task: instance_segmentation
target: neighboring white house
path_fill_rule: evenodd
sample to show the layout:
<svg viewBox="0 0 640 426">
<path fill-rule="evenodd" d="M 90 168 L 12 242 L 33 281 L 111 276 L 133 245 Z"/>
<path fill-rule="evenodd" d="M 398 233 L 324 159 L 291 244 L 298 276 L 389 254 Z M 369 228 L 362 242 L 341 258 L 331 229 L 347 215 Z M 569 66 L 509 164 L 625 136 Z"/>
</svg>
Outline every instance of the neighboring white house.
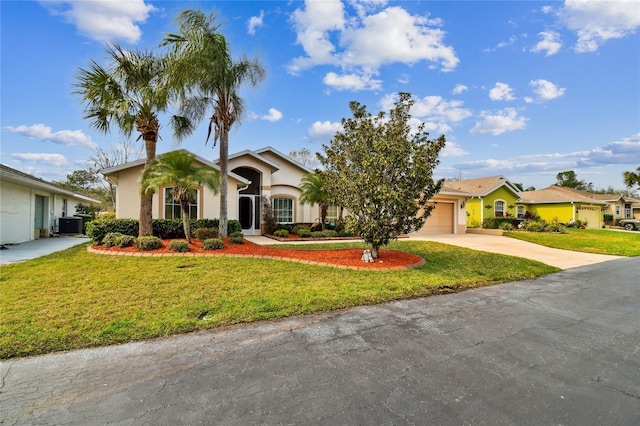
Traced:
<svg viewBox="0 0 640 426">
<path fill-rule="evenodd" d="M 0 226 L 0 244 L 24 242 L 59 232 L 60 218 L 71 217 L 77 213 L 75 206 L 80 203 L 93 205 L 101 203 L 99 201 L 58 187 L 49 182 L 4 165 L 0 165 L 0 203 L 1 207 Z"/>
<path fill-rule="evenodd" d="M 268 197 L 271 201 L 276 221 L 280 223 L 312 223 L 320 219 L 320 209 L 318 205 L 303 205 L 299 202 L 302 192 L 299 187 L 303 177 L 313 171 L 288 156 L 271 147 L 255 150 L 245 150 L 229 156 L 228 218 L 239 220 L 245 235 L 260 235 L 262 219 L 261 197 Z M 470 195 L 445 186 L 441 192 L 432 199 L 436 207 L 425 225 L 418 233 L 464 233 L 466 229 L 465 199 Z M 138 218 L 140 202 L 140 179 L 145 161 L 140 160 L 101 170 L 101 173 L 117 186 L 116 207 L 116 218 Z M 219 218 L 219 196 L 212 194 L 207 188 L 198 188 L 198 196 L 191 209 L 190 218 Z M 181 213 L 179 207 L 172 201 L 170 185 L 153 196 L 153 218 L 178 218 Z M 327 220 L 337 219 L 340 215 L 339 206 L 329 206 Z M 197 163 L 219 170 L 217 161 L 211 162 L 201 157 L 195 156 Z"/>
</svg>

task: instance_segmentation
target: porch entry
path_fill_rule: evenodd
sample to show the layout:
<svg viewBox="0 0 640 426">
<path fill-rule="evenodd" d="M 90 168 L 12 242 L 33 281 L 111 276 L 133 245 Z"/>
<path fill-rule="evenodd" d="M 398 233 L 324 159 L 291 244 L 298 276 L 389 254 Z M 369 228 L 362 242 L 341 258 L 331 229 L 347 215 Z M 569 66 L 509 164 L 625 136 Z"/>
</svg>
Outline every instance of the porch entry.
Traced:
<svg viewBox="0 0 640 426">
<path fill-rule="evenodd" d="M 240 167 L 231 171 L 251 181 L 250 185 L 239 192 L 238 201 L 238 219 L 242 228 L 242 232 L 246 235 L 260 235 L 261 215 L 261 195 L 260 191 L 261 185 L 261 173 L 254 169 L 246 167 Z"/>
</svg>

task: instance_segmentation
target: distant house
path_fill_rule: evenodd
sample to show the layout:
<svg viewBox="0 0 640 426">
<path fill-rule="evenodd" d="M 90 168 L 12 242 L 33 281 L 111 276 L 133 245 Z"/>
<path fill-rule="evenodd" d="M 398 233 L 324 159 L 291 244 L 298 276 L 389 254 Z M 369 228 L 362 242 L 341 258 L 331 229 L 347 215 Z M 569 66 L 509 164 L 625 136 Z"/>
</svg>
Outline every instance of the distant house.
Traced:
<svg viewBox="0 0 640 426">
<path fill-rule="evenodd" d="M 5 165 L 0 165 L 0 203 L 2 207 L 0 222 L 0 243 L 17 243 L 31 240 L 59 232 L 60 218 L 70 217 L 77 213 L 76 204 L 89 204 L 94 205 L 101 204 L 98 200 L 63 189 L 49 182 Z"/>
<path fill-rule="evenodd" d="M 480 227 L 485 218 L 494 217 L 516 216 L 518 212 L 515 209 L 516 202 L 520 197 L 519 191 L 516 186 L 503 176 L 498 175 L 487 177 L 447 182 L 447 186 L 453 190 L 468 194 L 470 197 L 466 202 L 466 225 L 469 227 Z"/>
<path fill-rule="evenodd" d="M 262 231 L 262 197 L 267 197 L 270 201 L 276 221 L 283 224 L 302 223 L 313 223 L 320 220 L 320 209 L 318 205 L 301 204 L 300 199 L 302 192 L 299 187 L 302 178 L 313 171 L 270 146 L 256 150 L 246 150 L 229 155 L 228 219 L 238 219 L 245 235 L 259 235 Z M 418 233 L 464 233 L 466 229 L 465 201 L 469 195 L 453 188 L 445 187 L 442 192 L 432 199 L 435 208 L 424 226 Z M 101 170 L 102 174 L 117 186 L 116 207 L 116 218 L 138 218 L 140 201 L 140 180 L 145 160 L 139 160 L 117 166 Z M 191 210 L 191 218 L 219 218 L 219 196 L 204 188 L 199 188 L 197 200 L 193 204 Z M 181 212 L 171 198 L 169 185 L 153 197 L 153 218 L 175 218 L 180 217 Z M 332 221 L 341 216 L 340 206 L 333 205 L 328 208 L 327 220 Z M 209 161 L 196 155 L 196 163 L 219 170 L 217 161 Z"/>
<path fill-rule="evenodd" d="M 520 193 L 521 198 L 518 202 L 518 208 L 525 210 L 538 215 L 543 219 L 550 222 L 555 221 L 563 223 L 570 223 L 578 221 L 586 222 L 588 228 L 601 228 L 603 224 L 603 213 L 608 206 L 608 202 L 599 198 L 598 194 L 557 186 L 551 186 L 543 189 L 531 191 L 524 191 Z"/>
</svg>

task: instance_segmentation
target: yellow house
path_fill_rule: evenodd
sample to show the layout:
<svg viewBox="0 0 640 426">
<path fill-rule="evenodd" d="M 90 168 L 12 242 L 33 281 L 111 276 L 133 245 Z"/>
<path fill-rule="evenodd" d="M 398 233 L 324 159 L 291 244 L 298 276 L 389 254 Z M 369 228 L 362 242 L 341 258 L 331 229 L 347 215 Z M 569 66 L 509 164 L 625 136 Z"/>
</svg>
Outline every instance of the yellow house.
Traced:
<svg viewBox="0 0 640 426">
<path fill-rule="evenodd" d="M 520 197 L 519 191 L 516 186 L 503 176 L 492 176 L 488 177 L 447 182 L 447 187 L 470 195 L 466 202 L 466 223 L 467 227 L 474 228 L 481 227 L 485 218 L 494 217 L 501 217 L 516 216 L 516 202 Z"/>
<path fill-rule="evenodd" d="M 521 192 L 521 197 L 517 204 L 518 216 L 524 218 L 527 211 L 540 216 L 540 218 L 548 222 L 573 223 L 579 221 L 586 224 L 587 228 L 601 228 L 603 224 L 603 213 L 609 202 L 600 199 L 602 194 L 598 194 L 557 186 L 551 186 L 540 190 L 528 191 Z"/>
</svg>

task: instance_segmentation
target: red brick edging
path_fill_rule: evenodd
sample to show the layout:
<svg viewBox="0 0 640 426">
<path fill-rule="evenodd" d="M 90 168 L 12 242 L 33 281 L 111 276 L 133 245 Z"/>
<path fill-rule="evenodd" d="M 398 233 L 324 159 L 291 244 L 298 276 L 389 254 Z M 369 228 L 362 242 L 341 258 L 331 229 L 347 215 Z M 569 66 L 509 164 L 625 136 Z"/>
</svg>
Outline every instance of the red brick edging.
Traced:
<svg viewBox="0 0 640 426">
<path fill-rule="evenodd" d="M 88 252 L 97 254 L 115 256 L 144 257 L 217 257 L 248 258 L 263 259 L 278 260 L 302 263 L 313 265 L 334 267 L 340 269 L 347 269 L 367 271 L 408 270 L 422 266 L 427 263 L 422 257 L 420 261 L 410 265 L 403 266 L 381 267 L 372 268 L 365 266 L 355 266 L 341 265 L 316 261 L 277 256 L 263 255 L 239 254 L 229 254 L 212 252 L 210 253 L 159 253 L 137 252 L 123 252 L 95 249 L 90 244 L 87 248 Z"/>
</svg>

